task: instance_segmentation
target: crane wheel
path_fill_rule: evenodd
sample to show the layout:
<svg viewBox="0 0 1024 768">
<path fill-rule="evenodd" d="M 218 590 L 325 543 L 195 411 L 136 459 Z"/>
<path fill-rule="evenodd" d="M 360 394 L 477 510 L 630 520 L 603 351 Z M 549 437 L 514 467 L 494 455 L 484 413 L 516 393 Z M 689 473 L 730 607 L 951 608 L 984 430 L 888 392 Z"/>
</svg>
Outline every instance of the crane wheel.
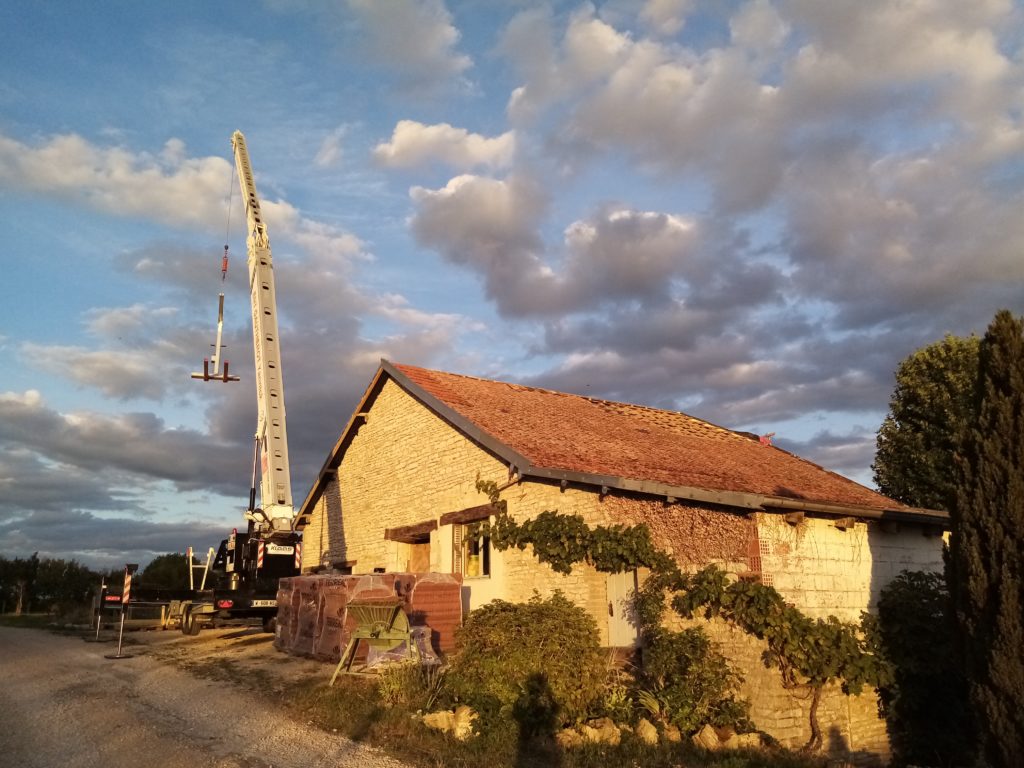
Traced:
<svg viewBox="0 0 1024 768">
<path fill-rule="evenodd" d="M 200 623 L 191 610 L 187 610 L 182 618 L 181 629 L 182 633 L 186 635 L 193 636 L 198 635 L 201 628 Z"/>
</svg>

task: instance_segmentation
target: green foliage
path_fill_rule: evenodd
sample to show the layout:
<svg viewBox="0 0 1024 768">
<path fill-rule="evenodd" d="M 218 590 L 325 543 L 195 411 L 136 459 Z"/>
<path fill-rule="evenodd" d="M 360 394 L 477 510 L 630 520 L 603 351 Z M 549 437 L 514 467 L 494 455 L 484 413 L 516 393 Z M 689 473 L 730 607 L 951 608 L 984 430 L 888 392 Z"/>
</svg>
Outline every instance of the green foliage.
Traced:
<svg viewBox="0 0 1024 768">
<path fill-rule="evenodd" d="M 149 588 L 185 589 L 189 583 L 188 563 L 186 554 L 176 553 L 168 553 L 156 557 L 142 570 L 138 577 L 139 583 Z"/>
<path fill-rule="evenodd" d="M 869 640 L 893 667 L 891 682 L 879 691 L 897 764 L 945 766 L 969 765 L 971 761 L 970 711 L 963 672 L 957 660 L 953 641 L 954 631 L 949 594 L 942 574 L 904 571 L 881 591 L 877 618 L 865 614 L 865 624 Z M 922 648 L 922 638 L 927 638 L 927 645 Z"/>
<path fill-rule="evenodd" d="M 378 694 L 383 704 L 389 707 L 401 707 L 414 711 L 431 711 L 441 695 L 445 684 L 446 670 L 436 663 L 428 665 L 407 662 L 389 665 L 380 670 L 377 680 Z"/>
<path fill-rule="evenodd" d="M 50 558 L 40 559 L 37 553 L 28 558 L 0 559 L 0 612 L 36 611 L 67 613 L 88 604 L 100 581 L 100 575 L 76 561 Z"/>
<path fill-rule="evenodd" d="M 809 714 L 812 735 L 806 747 L 817 750 L 823 741 L 816 713 L 824 685 L 837 681 L 847 694 L 859 694 L 865 684 L 880 685 L 888 680 L 889 668 L 870 648 L 857 625 L 842 622 L 831 616 L 826 619 L 812 619 L 784 601 L 774 588 L 747 581 L 731 582 L 724 572 L 712 566 L 694 575 L 684 575 L 670 556 L 656 548 L 645 525 L 588 527 L 582 517 L 547 511 L 519 524 L 504 512 L 497 514 L 491 528 L 491 542 L 499 549 L 532 546 L 534 555 L 560 573 L 571 573 L 573 564 L 588 563 L 599 571 L 613 573 L 640 568 L 650 568 L 650 575 L 635 597 L 634 607 L 646 644 L 660 637 L 666 593 L 673 595 L 672 606 L 683 617 L 690 617 L 701 607 L 707 617 L 720 616 L 766 642 L 764 664 L 779 669 L 784 687 L 809 687 L 813 696 Z M 500 494 L 495 483 L 477 481 L 477 488 L 496 503 Z M 644 700 L 659 712 L 664 710 L 657 692 L 648 691 Z M 683 702 L 678 702 L 678 712 L 686 711 Z"/>
<path fill-rule="evenodd" d="M 765 665 L 778 667 L 787 688 L 805 685 L 818 688 L 830 682 L 839 681 L 845 693 L 859 694 L 865 684 L 878 684 L 888 679 L 888 669 L 883 660 L 871 653 L 857 625 L 842 622 L 832 616 L 825 619 L 812 619 L 785 601 L 773 587 L 746 581 L 730 582 L 723 571 L 711 566 L 688 578 L 685 590 L 674 597 L 673 606 L 682 616 L 691 617 L 698 608 L 703 608 L 706 617 L 720 616 L 766 642 Z"/>
<path fill-rule="evenodd" d="M 537 720 L 574 723 L 588 714 L 600 696 L 604 663 L 595 622 L 586 611 L 557 593 L 548 599 L 534 598 L 526 603 L 493 602 L 471 612 L 456 636 L 458 650 L 452 660 L 448 676 L 448 688 L 457 699 L 471 705 L 488 721 L 506 719 L 514 714 L 535 725 L 527 709 L 532 706 Z"/>
<path fill-rule="evenodd" d="M 717 727 L 731 725 L 738 730 L 750 730 L 748 702 L 738 698 L 737 689 L 743 678 L 730 669 L 724 657 L 701 628 L 695 627 L 679 632 L 672 632 L 660 629 L 651 632 L 646 638 L 641 682 L 645 687 L 639 696 L 642 705 L 654 716 L 674 725 L 687 734 L 695 732 L 706 723 Z"/>
<path fill-rule="evenodd" d="M 1024 320 L 1004 310 L 997 313 L 981 342 L 973 419 L 963 434 L 956 464 L 956 500 L 951 516 L 950 586 L 960 634 L 971 701 L 976 711 L 980 744 L 985 758 L 993 765 L 1024 765 L 1024 657 L 1020 651 L 1024 644 Z"/>
<path fill-rule="evenodd" d="M 617 663 L 613 652 L 606 657 L 605 672 L 598 703 L 595 708 L 598 715 L 609 717 L 618 723 L 627 723 L 633 720 L 634 711 L 633 690 L 635 683 L 631 673 Z"/>
<path fill-rule="evenodd" d="M 506 513 L 499 513 L 491 527 L 491 543 L 500 551 L 515 547 L 521 550 L 530 545 L 536 558 L 559 573 L 570 574 L 574 564 L 586 563 L 603 572 L 618 573 L 643 567 L 663 569 L 671 566 L 671 560 L 656 548 L 651 540 L 649 530 L 645 525 L 627 526 L 620 525 L 589 527 L 580 515 L 565 515 L 552 511 L 543 511 L 533 519 L 517 523 Z"/>
<path fill-rule="evenodd" d="M 889 412 L 877 434 L 877 452 L 873 466 L 875 482 L 883 493 L 912 506 L 948 509 L 955 489 L 953 481 L 953 458 L 958 436 L 970 418 L 978 367 L 979 339 L 973 336 L 965 338 L 948 335 L 942 340 L 917 350 L 901 362 L 896 372 L 896 386 L 890 400 Z"/>
</svg>

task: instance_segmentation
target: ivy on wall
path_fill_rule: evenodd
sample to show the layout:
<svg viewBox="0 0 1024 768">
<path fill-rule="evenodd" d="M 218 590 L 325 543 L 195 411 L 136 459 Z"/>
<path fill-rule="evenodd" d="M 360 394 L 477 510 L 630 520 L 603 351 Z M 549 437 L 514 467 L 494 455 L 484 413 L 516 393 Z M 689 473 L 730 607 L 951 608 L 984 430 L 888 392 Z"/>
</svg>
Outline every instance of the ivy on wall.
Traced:
<svg viewBox="0 0 1024 768">
<path fill-rule="evenodd" d="M 668 595 L 673 609 L 683 618 L 691 618 L 701 609 L 706 618 L 719 617 L 767 643 L 763 658 L 766 667 L 778 669 L 784 688 L 806 690 L 810 697 L 809 723 L 811 735 L 805 749 L 816 752 L 823 742 L 817 712 L 823 690 L 830 683 L 839 683 L 845 694 L 859 694 L 865 685 L 880 686 L 891 677 L 889 665 L 869 649 L 860 626 L 831 616 L 826 619 L 812 619 L 790 604 L 772 587 L 749 581 L 734 581 L 714 565 L 693 574 L 684 574 L 671 556 L 657 548 L 646 525 L 589 527 L 581 516 L 546 511 L 520 523 L 503 511 L 496 515 L 490 529 L 492 545 L 499 550 L 531 548 L 536 558 L 559 573 L 570 574 L 574 565 L 585 563 L 602 572 L 614 573 L 643 568 L 650 569 L 650 575 L 635 597 L 635 609 L 643 637 L 653 636 L 661 626 Z M 478 480 L 476 488 L 496 503 L 501 493 L 496 483 Z"/>
</svg>

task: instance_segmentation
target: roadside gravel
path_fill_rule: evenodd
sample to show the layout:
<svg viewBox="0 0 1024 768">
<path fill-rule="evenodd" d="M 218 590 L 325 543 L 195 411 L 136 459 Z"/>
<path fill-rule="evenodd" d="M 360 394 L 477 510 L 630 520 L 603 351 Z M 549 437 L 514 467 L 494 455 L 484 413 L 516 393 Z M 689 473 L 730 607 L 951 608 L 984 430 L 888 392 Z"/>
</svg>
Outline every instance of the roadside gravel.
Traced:
<svg viewBox="0 0 1024 768">
<path fill-rule="evenodd" d="M 131 632 L 123 652 L 134 657 L 110 661 L 103 656 L 116 653 L 116 642 L 96 643 L 43 631 L 0 627 L 0 702 L 4 719 L 0 734 L 0 764 L 28 768 L 137 768 L 142 765 L 170 768 L 406 768 L 404 764 L 376 750 L 300 721 L 277 705 L 276 699 L 287 686 L 320 684 L 330 678 L 330 666 L 281 654 L 272 648 L 269 635 L 235 629 L 206 631 L 192 639 L 175 632 Z"/>
</svg>

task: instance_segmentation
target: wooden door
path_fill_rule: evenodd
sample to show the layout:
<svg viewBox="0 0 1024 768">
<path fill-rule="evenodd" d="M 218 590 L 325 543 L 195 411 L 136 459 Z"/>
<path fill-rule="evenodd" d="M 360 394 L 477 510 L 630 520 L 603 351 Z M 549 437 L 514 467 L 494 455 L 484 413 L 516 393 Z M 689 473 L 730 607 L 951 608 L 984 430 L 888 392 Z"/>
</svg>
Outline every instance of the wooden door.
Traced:
<svg viewBox="0 0 1024 768">
<path fill-rule="evenodd" d="M 632 604 L 633 596 L 638 586 L 637 572 L 633 570 L 617 574 L 608 574 L 607 579 L 608 628 L 609 647 L 632 647 L 638 639 L 638 626 Z"/>
</svg>

